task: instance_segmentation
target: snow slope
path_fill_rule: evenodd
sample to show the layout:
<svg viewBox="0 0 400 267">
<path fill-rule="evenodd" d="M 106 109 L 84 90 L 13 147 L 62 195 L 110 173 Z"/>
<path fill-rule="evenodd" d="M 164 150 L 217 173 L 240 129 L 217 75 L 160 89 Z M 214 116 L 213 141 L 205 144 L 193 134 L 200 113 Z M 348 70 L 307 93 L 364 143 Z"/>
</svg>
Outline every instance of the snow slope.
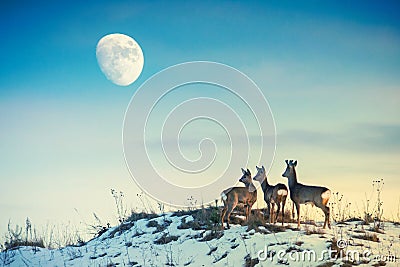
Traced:
<svg viewBox="0 0 400 267">
<path fill-rule="evenodd" d="M 0 266 L 180 266 L 265 266 L 278 265 L 301 266 L 341 266 L 346 262 L 345 258 L 335 260 L 335 253 L 329 259 L 329 248 L 343 248 L 343 253 L 350 251 L 353 256 L 361 255 L 353 264 L 363 263 L 367 266 L 377 266 L 379 257 L 388 256 L 381 264 L 385 262 L 386 266 L 397 266 L 400 262 L 400 258 L 390 258 L 399 255 L 400 227 L 391 223 L 385 223 L 384 233 L 377 233 L 369 230 L 373 225 L 363 225 L 357 221 L 333 226 L 331 230 L 323 230 L 319 227 L 311 225 L 301 225 L 301 230 L 295 229 L 295 224 L 285 224 L 285 228 L 265 226 L 261 226 L 254 230 L 247 231 L 247 226 L 232 225 L 231 229 L 222 231 L 201 229 L 205 226 L 198 225 L 193 216 L 188 214 L 178 215 L 169 213 L 152 219 L 142 219 L 111 228 L 101 235 L 80 246 L 70 246 L 54 250 L 31 247 L 20 247 L 13 250 L 4 251 L 0 253 Z M 374 239 L 379 238 L 379 242 L 364 239 Z"/>
</svg>

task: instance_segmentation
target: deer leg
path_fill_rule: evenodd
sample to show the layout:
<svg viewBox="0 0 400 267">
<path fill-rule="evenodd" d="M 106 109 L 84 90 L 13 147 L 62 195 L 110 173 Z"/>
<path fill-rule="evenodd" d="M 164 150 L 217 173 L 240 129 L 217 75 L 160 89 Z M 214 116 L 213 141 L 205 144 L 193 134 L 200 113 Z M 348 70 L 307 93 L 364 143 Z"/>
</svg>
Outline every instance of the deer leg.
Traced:
<svg viewBox="0 0 400 267">
<path fill-rule="evenodd" d="M 326 206 L 326 207 L 328 211 L 326 215 L 327 218 L 328 228 L 331 229 L 330 218 L 330 208 Z"/>
<path fill-rule="evenodd" d="M 324 230 L 327 224 L 328 226 L 328 228 L 331 229 L 329 218 L 330 216 L 330 212 L 329 207 L 325 206 L 326 210 L 325 215 Z"/>
<path fill-rule="evenodd" d="M 280 211 L 281 207 L 280 202 L 277 202 L 277 211 L 275 219 L 275 223 L 274 221 L 275 224 L 278 220 L 278 218 Z"/>
<path fill-rule="evenodd" d="M 250 221 L 249 220 L 249 218 L 251 214 L 251 206 L 249 205 L 247 205 L 246 216 L 246 222 Z"/>
<path fill-rule="evenodd" d="M 224 205 L 224 207 L 221 213 L 221 227 L 223 231 L 224 228 L 224 219 L 227 209 L 227 205 Z"/>
<path fill-rule="evenodd" d="M 262 210 L 264 211 L 263 218 L 265 219 L 267 213 L 267 209 L 265 208 Z"/>
<path fill-rule="evenodd" d="M 230 223 L 230 217 L 231 213 L 236 206 L 238 204 L 230 204 L 229 206 L 228 204 L 227 213 L 226 211 L 227 223 L 227 228 L 230 229 L 229 221 Z"/>
<path fill-rule="evenodd" d="M 271 210 L 271 221 L 270 219 L 271 223 L 275 223 L 275 219 L 274 221 L 275 217 L 274 215 L 275 207 L 275 203 L 271 203 L 271 207 L 272 205 Z"/>
<path fill-rule="evenodd" d="M 244 205 L 245 218 L 245 222 L 249 221 L 248 220 L 248 206 L 246 205 Z"/>
<path fill-rule="evenodd" d="M 270 224 L 271 222 L 271 204 L 269 201 L 267 204 L 267 211 L 269 222 Z"/>
<path fill-rule="evenodd" d="M 282 212 L 281 210 L 282 218 L 282 227 L 284 224 L 284 216 L 285 216 L 284 212 L 286 199 L 284 198 L 282 201 Z"/>
<path fill-rule="evenodd" d="M 294 209 L 295 205 L 293 201 L 292 203 L 292 220 L 296 219 L 295 218 L 295 214 Z"/>
<path fill-rule="evenodd" d="M 299 203 L 295 203 L 297 212 L 297 220 L 298 228 L 300 228 L 300 205 Z"/>
<path fill-rule="evenodd" d="M 321 207 L 318 207 L 323 211 L 325 215 L 325 219 L 323 229 L 327 228 L 326 227 L 327 224 L 328 226 L 328 228 L 331 229 L 330 222 L 330 211 L 329 207 L 321 205 Z"/>
</svg>

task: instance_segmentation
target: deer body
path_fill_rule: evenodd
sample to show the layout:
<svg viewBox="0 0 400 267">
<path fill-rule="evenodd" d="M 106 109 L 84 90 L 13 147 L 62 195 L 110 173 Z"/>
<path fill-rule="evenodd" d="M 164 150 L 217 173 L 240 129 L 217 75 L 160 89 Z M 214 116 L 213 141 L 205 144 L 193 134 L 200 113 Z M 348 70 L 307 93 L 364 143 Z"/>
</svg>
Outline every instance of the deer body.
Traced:
<svg viewBox="0 0 400 267">
<path fill-rule="evenodd" d="M 331 229 L 329 215 L 330 217 L 330 210 L 327 204 L 331 195 L 331 191 L 325 187 L 304 185 L 300 183 L 298 183 L 295 168 L 297 165 L 297 161 L 294 162 L 286 160 L 287 167 L 285 171 L 281 176 L 288 178 L 288 183 L 290 191 L 290 197 L 296 207 L 297 212 L 298 228 L 300 227 L 300 204 L 304 204 L 309 203 L 318 207 L 323 211 L 325 215 L 324 228 L 328 225 L 329 229 Z"/>
<path fill-rule="evenodd" d="M 242 169 L 243 175 L 239 181 L 244 183 L 246 187 L 235 187 L 225 190 L 221 194 L 222 200 L 224 204 L 224 207 L 221 214 L 221 220 L 222 230 L 224 227 L 224 219 L 226 215 L 227 221 L 227 225 L 228 229 L 230 228 L 229 221 L 230 221 L 229 217 L 234 208 L 238 205 L 242 205 L 246 206 L 246 222 L 248 220 L 252 206 L 256 202 L 257 198 L 257 193 L 256 189 L 252 183 L 251 178 L 251 174 L 249 170 L 246 171 Z"/>
<path fill-rule="evenodd" d="M 270 223 L 275 223 L 278 218 L 282 203 L 282 209 L 281 213 L 282 219 L 282 226 L 284 222 L 284 211 L 286 200 L 288 194 L 288 190 L 285 185 L 280 183 L 276 185 L 269 185 L 267 178 L 266 173 L 264 166 L 260 168 L 256 166 L 257 172 L 256 176 L 252 179 L 260 182 L 262 189 L 264 193 L 264 200 L 267 205 L 267 214 L 269 215 L 269 219 Z M 274 216 L 274 207 L 277 203 L 277 213 L 275 218 Z M 272 204 L 272 209 L 270 208 Z"/>
</svg>

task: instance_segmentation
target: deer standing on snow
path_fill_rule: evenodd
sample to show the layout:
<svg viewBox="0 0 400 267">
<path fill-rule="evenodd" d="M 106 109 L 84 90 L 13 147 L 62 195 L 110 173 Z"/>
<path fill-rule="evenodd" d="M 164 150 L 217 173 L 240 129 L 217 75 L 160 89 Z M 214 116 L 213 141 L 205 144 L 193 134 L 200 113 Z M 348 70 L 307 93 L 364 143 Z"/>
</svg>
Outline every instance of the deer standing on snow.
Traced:
<svg viewBox="0 0 400 267">
<path fill-rule="evenodd" d="M 330 210 L 327 204 L 331 195 L 331 191 L 326 187 L 312 186 L 305 185 L 298 183 L 295 168 L 297 165 L 297 161 L 289 160 L 291 161 L 285 160 L 287 166 L 285 171 L 281 176 L 288 178 L 288 183 L 290 191 L 290 197 L 296 207 L 297 213 L 297 217 L 298 229 L 300 226 L 300 204 L 305 204 L 310 203 L 320 208 L 324 213 L 325 215 L 324 230 L 327 224 L 330 230 L 331 226 L 330 225 Z"/>
<path fill-rule="evenodd" d="M 282 217 L 282 226 L 284 223 L 284 211 L 286 200 L 288 194 L 288 190 L 285 184 L 279 183 L 275 186 L 269 184 L 267 179 L 266 172 L 264 166 L 260 168 L 256 165 L 257 173 L 253 180 L 258 181 L 261 185 L 262 189 L 264 193 L 264 199 L 267 204 L 267 213 L 269 217 L 269 223 L 275 223 L 278 218 L 282 203 L 282 209 L 281 213 Z M 277 205 L 277 213 L 274 219 L 274 214 L 275 202 Z M 270 208 L 272 203 L 272 209 Z"/>
<path fill-rule="evenodd" d="M 250 215 L 251 209 L 253 205 L 257 199 L 257 192 L 255 187 L 252 182 L 251 174 L 249 170 L 246 171 L 242 169 L 243 176 L 238 180 L 245 184 L 245 187 L 233 187 L 225 190 L 221 193 L 221 197 L 224 204 L 224 207 L 221 214 L 221 221 L 222 229 L 224 229 L 224 221 L 225 215 L 227 218 L 227 224 L 228 230 L 230 227 L 229 223 L 230 219 L 229 218 L 231 213 L 236 206 L 240 204 L 245 206 L 246 218 L 246 223 Z"/>
</svg>

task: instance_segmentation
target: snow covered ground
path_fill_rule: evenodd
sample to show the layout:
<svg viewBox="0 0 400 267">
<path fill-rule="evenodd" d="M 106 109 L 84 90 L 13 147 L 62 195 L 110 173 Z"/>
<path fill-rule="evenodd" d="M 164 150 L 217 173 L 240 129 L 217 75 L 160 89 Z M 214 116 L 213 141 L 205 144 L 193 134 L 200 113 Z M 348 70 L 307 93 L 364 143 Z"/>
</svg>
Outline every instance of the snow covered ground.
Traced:
<svg viewBox="0 0 400 267">
<path fill-rule="evenodd" d="M 344 224 L 333 225 L 331 229 L 322 230 L 320 226 L 306 225 L 302 224 L 298 231 L 295 224 L 285 224 L 285 227 L 265 225 L 249 231 L 246 226 L 232 224 L 231 229 L 222 231 L 199 224 L 196 220 L 194 214 L 178 214 L 169 213 L 162 216 L 151 218 L 142 219 L 111 228 L 101 235 L 80 246 L 70 246 L 58 249 L 48 249 L 29 247 L 21 247 L 0 253 L 0 266 L 265 266 L 278 265 L 301 266 L 349 266 L 361 264 L 365 266 L 379 266 L 385 264 L 389 266 L 398 266 L 400 262 L 400 226 L 392 223 L 384 223 L 382 234 L 370 230 L 374 225 L 364 225 L 359 221 L 348 222 Z"/>
</svg>

